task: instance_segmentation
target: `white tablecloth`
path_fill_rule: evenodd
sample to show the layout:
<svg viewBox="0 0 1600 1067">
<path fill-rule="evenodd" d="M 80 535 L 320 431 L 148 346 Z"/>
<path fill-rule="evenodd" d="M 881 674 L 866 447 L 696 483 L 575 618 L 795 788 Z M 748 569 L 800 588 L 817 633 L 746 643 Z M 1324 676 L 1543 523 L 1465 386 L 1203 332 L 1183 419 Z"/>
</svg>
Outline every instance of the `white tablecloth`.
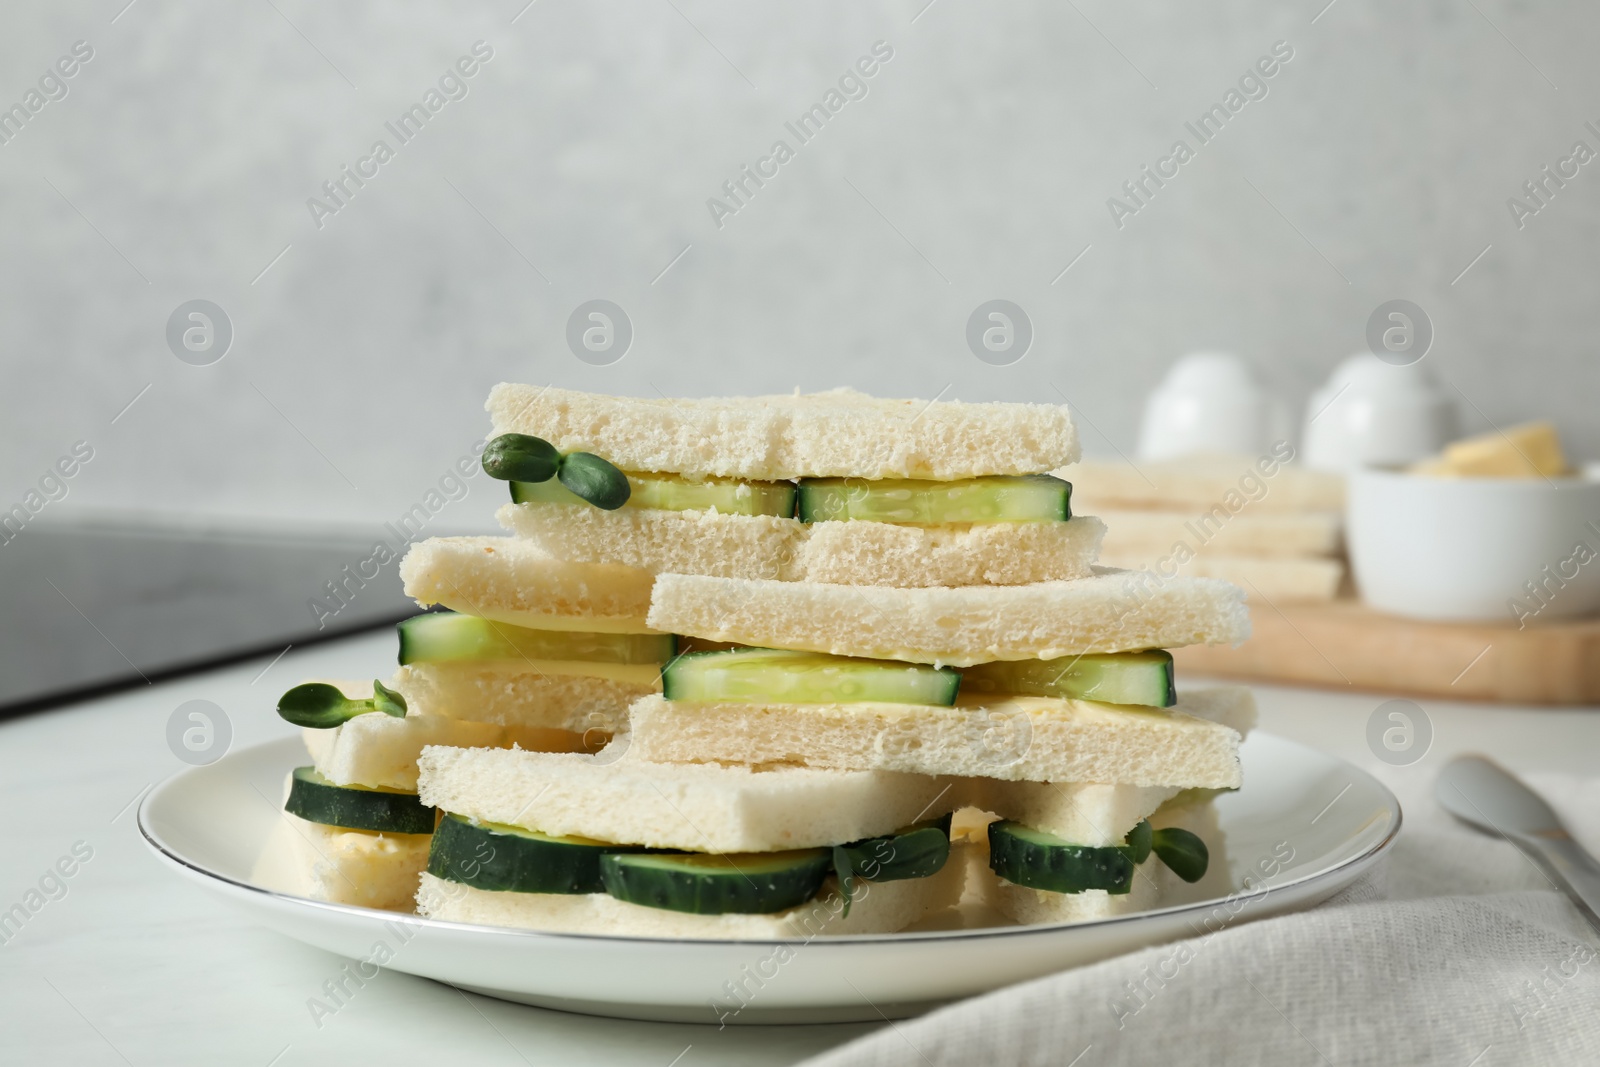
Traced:
<svg viewBox="0 0 1600 1067">
<path fill-rule="evenodd" d="M 817 1067 L 941 1067 L 947 1065 L 1163 1065 L 1433 1064 L 1470 1067 L 1516 1064 L 1600 1065 L 1600 936 L 1532 863 L 1511 845 L 1458 824 L 1432 800 L 1430 777 L 1412 774 L 1392 779 L 1407 820 L 1386 867 L 1311 912 L 1232 926 L 1210 936 L 1150 949 L 998 991 L 880 1031 L 806 1062 Z M 1529 777 L 1591 852 L 1600 853 L 1600 780 L 1549 774 Z"/>
</svg>

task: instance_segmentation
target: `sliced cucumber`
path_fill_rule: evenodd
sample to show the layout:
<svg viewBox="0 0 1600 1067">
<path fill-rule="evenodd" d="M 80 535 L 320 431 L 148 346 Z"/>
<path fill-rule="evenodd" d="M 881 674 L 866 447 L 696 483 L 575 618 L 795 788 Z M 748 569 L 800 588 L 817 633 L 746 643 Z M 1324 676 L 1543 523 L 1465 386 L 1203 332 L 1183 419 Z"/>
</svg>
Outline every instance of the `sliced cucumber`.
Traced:
<svg viewBox="0 0 1600 1067">
<path fill-rule="evenodd" d="M 1114 895 L 1127 894 L 1131 888 L 1135 865 L 1128 846 L 1089 847 L 1076 845 L 1056 836 L 1009 821 L 999 821 L 989 825 L 990 866 L 995 873 L 1017 885 L 1060 893 L 1075 893 L 1098 888 Z"/>
<path fill-rule="evenodd" d="M 980 664 L 963 670 L 963 692 L 1043 696 L 1126 704 L 1168 707 L 1176 703 L 1172 655 L 1160 649 L 1136 652 L 1091 654 L 1048 660 L 1003 661 Z"/>
<path fill-rule="evenodd" d="M 434 831 L 435 809 L 421 803 L 417 794 L 384 789 L 336 785 L 321 775 L 311 765 L 294 769 L 285 811 L 311 822 L 348 829 L 411 834 L 430 834 Z"/>
<path fill-rule="evenodd" d="M 953 705 L 961 676 L 955 669 L 787 650 L 745 648 L 725 651 L 689 653 L 673 658 L 662 670 L 663 693 L 667 699 L 696 702 L 735 702 L 813 704 L 821 703 L 876 702 L 945 706 Z"/>
<path fill-rule="evenodd" d="M 515 626 L 473 615 L 439 612 L 416 616 L 398 623 L 400 663 L 496 660 L 523 661 L 584 661 L 592 663 L 648 666 L 671 660 L 676 645 L 671 635 L 600 633 L 565 630 L 541 630 Z"/>
<path fill-rule="evenodd" d="M 473 822 L 457 814 L 447 813 L 441 819 L 430 848 L 427 871 L 435 876 L 483 890 L 562 894 L 584 894 L 604 892 L 600 869 L 600 856 L 630 848 L 576 836 L 556 837 L 509 825 Z"/>
<path fill-rule="evenodd" d="M 762 914 L 787 910 L 815 897 L 832 865 L 830 849 L 817 848 L 784 852 L 717 855 L 682 853 L 607 853 L 600 858 L 601 874 L 606 890 L 619 900 L 650 907 L 697 914 Z"/>
<path fill-rule="evenodd" d="M 716 510 L 722 514 L 790 517 L 794 514 L 796 490 L 793 483 L 715 479 L 693 480 L 670 474 L 629 473 L 626 477 L 631 490 L 624 507 L 682 511 Z M 542 482 L 511 482 L 511 500 L 516 503 L 582 503 L 586 502 L 556 479 Z"/>
<path fill-rule="evenodd" d="M 1019 476 L 992 476 L 941 482 L 904 479 L 823 478 L 802 480 L 799 486 L 797 516 L 801 521 L 860 520 L 919 525 L 962 523 L 1057 521 L 1069 519 L 1071 484 L 1053 476 L 1043 474 Z"/>
<path fill-rule="evenodd" d="M 853 873 L 871 882 L 883 882 L 931 876 L 941 870 L 948 858 L 950 850 L 949 829 L 952 817 L 947 814 L 941 819 L 917 824 L 897 832 L 840 846 Z"/>
</svg>

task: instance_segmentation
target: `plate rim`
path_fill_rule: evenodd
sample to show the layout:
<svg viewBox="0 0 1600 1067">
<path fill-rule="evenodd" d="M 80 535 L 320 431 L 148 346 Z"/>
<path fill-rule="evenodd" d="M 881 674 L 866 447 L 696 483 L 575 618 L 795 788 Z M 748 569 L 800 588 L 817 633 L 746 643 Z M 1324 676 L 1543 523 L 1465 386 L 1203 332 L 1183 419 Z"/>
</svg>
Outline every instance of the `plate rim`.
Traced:
<svg viewBox="0 0 1600 1067">
<path fill-rule="evenodd" d="M 969 929 L 779 938 L 701 938 L 542 930 L 458 922 L 297 896 L 245 882 L 191 861 L 160 840 L 148 825 L 148 810 L 157 797 L 180 779 L 207 771 L 217 762 L 180 769 L 153 786 L 138 805 L 136 823 L 144 843 L 161 860 L 226 888 L 229 893 L 255 894 L 262 900 L 327 912 L 366 921 L 395 922 L 474 936 L 511 935 L 531 941 L 561 940 L 566 942 L 648 946 L 783 945 L 881 946 L 887 944 L 948 943 L 1056 933 L 1068 930 L 1105 929 L 1123 924 L 1210 910 L 1226 902 L 1262 900 L 1286 890 L 1302 889 L 1348 870 L 1357 876 L 1383 856 L 1395 843 L 1405 820 L 1399 797 L 1376 777 L 1351 762 L 1280 735 L 1254 730 L 1251 735 L 1294 747 L 1336 763 L 1376 785 L 1387 802 L 1393 822 L 1384 837 L 1342 861 L 1284 882 L 1249 890 L 1238 890 L 1205 900 L 1075 922 L 1044 923 Z M 221 759 L 299 740 L 280 737 L 229 751 Z"/>
</svg>

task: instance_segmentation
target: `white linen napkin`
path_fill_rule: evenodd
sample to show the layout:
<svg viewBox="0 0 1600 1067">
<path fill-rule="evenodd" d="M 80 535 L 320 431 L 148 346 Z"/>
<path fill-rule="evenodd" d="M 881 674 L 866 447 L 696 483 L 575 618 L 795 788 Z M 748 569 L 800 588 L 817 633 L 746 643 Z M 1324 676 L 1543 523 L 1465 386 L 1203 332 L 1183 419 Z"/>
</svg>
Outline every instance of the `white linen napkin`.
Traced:
<svg viewBox="0 0 1600 1067">
<path fill-rule="evenodd" d="M 809 1061 L 807 1067 L 943 1067 L 947 1065 L 1086 1067 L 1132 1064 L 1324 1065 L 1387 1064 L 1493 1067 L 1510 1064 L 1600 1064 L 1600 935 L 1516 848 L 1457 823 L 1432 800 L 1432 773 L 1384 773 L 1402 802 L 1405 822 L 1385 871 L 1370 876 L 1312 911 L 1230 926 L 1210 936 L 1149 949 L 975 997 L 911 1021 L 900 1021 Z M 1600 781 L 1545 774 L 1527 777 L 1592 853 L 1600 854 Z"/>
</svg>

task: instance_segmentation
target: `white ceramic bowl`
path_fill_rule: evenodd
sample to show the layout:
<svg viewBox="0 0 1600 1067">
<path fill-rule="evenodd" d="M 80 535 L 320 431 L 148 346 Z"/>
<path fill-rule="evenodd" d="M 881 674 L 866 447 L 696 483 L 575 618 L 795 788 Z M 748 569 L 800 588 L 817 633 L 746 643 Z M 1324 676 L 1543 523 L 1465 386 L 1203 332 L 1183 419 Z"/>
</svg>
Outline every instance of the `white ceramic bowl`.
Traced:
<svg viewBox="0 0 1600 1067">
<path fill-rule="evenodd" d="M 1518 626 L 1591 614 L 1600 609 L 1600 482 L 1583 478 L 1533 479 L 1440 478 L 1376 469 L 1351 471 L 1348 482 L 1346 538 L 1354 575 L 1364 600 L 1372 607 L 1399 615 L 1436 620 L 1504 621 Z"/>
</svg>

